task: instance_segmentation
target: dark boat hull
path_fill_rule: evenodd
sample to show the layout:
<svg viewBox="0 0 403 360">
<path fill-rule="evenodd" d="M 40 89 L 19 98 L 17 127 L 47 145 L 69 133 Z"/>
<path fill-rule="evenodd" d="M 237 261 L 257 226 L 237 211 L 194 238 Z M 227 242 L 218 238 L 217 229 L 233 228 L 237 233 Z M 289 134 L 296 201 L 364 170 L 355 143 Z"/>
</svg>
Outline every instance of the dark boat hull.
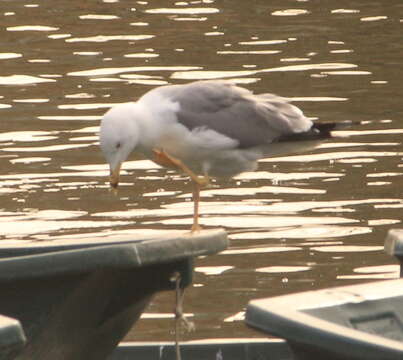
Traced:
<svg viewBox="0 0 403 360">
<path fill-rule="evenodd" d="M 93 241 L 45 242 L 36 242 L 24 246 L 0 247 L 0 313 L 19 320 L 24 330 L 27 342 L 15 360 L 103 360 L 110 354 L 138 319 L 154 294 L 159 291 L 175 289 L 175 285 L 171 279 L 174 273 L 180 273 L 182 287 L 188 286 L 192 279 L 193 261 L 194 256 L 213 254 L 227 247 L 227 237 L 224 231 L 203 231 L 197 234 L 182 233 L 156 238 L 129 240 L 125 239 Z"/>
</svg>

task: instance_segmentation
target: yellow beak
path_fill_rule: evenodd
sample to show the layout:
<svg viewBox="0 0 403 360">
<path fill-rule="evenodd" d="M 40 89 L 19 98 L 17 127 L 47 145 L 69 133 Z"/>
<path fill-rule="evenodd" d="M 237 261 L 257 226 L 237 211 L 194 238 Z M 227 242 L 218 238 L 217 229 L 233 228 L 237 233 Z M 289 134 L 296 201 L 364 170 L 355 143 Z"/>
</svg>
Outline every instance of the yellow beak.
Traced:
<svg viewBox="0 0 403 360">
<path fill-rule="evenodd" d="M 110 170 L 110 186 L 115 189 L 118 187 L 119 181 L 119 177 L 121 165 L 121 163 L 119 163 L 115 168 Z"/>
</svg>

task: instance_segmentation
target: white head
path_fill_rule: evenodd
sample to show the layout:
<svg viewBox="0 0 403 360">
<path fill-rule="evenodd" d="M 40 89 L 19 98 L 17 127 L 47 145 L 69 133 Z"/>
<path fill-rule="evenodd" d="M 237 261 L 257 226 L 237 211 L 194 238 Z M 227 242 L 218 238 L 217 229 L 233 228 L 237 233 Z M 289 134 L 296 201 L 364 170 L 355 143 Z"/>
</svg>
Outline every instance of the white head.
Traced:
<svg viewBox="0 0 403 360">
<path fill-rule="evenodd" d="M 135 120 L 134 111 L 135 103 L 124 103 L 111 108 L 102 118 L 100 130 L 100 145 L 104 156 L 109 164 L 110 170 L 110 183 L 113 188 L 117 188 L 119 181 L 119 176 L 121 165 L 128 157 L 131 152 L 135 149 L 139 139 L 139 135 L 138 126 Z"/>
</svg>

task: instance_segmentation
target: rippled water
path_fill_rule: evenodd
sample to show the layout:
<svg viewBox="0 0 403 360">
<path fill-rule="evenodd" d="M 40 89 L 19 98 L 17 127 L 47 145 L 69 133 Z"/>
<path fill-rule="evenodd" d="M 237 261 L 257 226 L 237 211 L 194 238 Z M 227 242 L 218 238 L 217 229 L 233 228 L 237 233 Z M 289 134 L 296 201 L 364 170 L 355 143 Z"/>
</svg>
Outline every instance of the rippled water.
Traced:
<svg viewBox="0 0 403 360">
<path fill-rule="evenodd" d="M 155 86 L 201 79 L 229 78 L 256 92 L 272 92 L 293 98 L 308 116 L 328 121 L 363 120 L 365 125 L 338 132 L 339 138 L 325 143 L 314 152 L 263 160 L 257 173 L 245 173 L 230 181 L 216 181 L 213 188 L 202 191 L 201 222 L 207 227 L 225 227 L 231 235 L 231 247 L 221 255 L 197 260 L 194 286 L 188 290 L 185 309 L 196 323 L 197 331 L 183 336 L 188 338 L 258 336 L 242 324 L 242 312 L 250 299 L 398 275 L 395 261 L 383 254 L 383 242 L 388 229 L 401 226 L 403 206 L 403 173 L 401 65 L 402 4 L 399 0 L 379 1 L 214 1 L 84 1 L 34 2 L 3 0 L 0 4 L 1 27 L 0 64 L 0 159 L 2 166 L 0 177 L 0 239 L 4 242 L 111 237 L 136 233 L 148 234 L 189 228 L 192 220 L 191 186 L 185 177 L 165 170 L 142 157 L 134 157 L 124 167 L 121 188 L 117 197 L 108 191 L 107 168 L 100 154 L 97 135 L 99 120 L 109 106 L 136 98 Z M 130 339 L 162 340 L 171 338 L 173 294 L 167 293 L 157 296 Z"/>
</svg>

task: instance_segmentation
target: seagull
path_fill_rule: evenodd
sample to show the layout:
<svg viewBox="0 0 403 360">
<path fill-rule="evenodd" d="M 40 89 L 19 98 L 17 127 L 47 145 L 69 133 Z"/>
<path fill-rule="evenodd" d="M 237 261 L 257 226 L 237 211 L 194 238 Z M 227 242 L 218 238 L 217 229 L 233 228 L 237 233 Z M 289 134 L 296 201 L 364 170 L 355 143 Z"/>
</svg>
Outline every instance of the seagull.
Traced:
<svg viewBox="0 0 403 360">
<path fill-rule="evenodd" d="M 268 93 L 256 94 L 227 80 L 208 80 L 179 85 L 166 85 L 154 88 L 146 93 L 136 101 L 119 104 L 108 110 L 101 120 L 100 133 L 100 146 L 110 169 L 110 184 L 115 190 L 119 183 L 119 174 L 122 164 L 132 152 L 140 152 L 159 165 L 179 171 L 189 176 L 193 184 L 193 200 L 194 206 L 192 232 L 200 230 L 199 213 L 200 189 L 210 183 L 210 177 L 220 177 L 229 178 L 243 172 L 256 170 L 259 159 L 314 149 L 322 141 L 332 137 L 331 131 L 351 125 L 352 121 L 317 123 L 313 122 L 287 98 Z"/>
</svg>

